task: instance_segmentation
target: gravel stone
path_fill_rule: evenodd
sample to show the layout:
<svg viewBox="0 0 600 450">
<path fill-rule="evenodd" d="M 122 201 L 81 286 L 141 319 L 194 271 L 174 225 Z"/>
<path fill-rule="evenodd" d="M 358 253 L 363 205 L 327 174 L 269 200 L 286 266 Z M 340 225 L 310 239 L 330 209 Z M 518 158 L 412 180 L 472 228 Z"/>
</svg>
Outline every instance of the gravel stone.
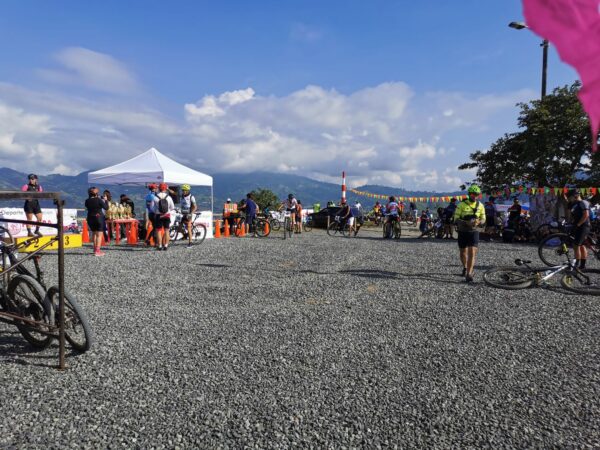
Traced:
<svg viewBox="0 0 600 450">
<path fill-rule="evenodd" d="M 482 242 L 474 282 L 468 286 L 461 277 L 456 241 L 404 238 L 394 242 L 381 239 L 381 231 L 363 231 L 354 239 L 328 237 L 322 230 L 314 230 L 284 241 L 280 232 L 266 239 L 248 238 L 212 239 L 188 251 L 182 243 L 160 253 L 147 248 L 108 247 L 104 258 L 93 257 L 90 247 L 70 251 L 65 255 L 67 287 L 87 311 L 97 340 L 91 352 L 67 355 L 68 371 L 56 371 L 57 345 L 41 352 L 32 350 L 13 326 L 0 323 L 0 413 L 0 448 L 244 448 L 336 448 L 599 447 L 600 443 L 600 298 L 574 295 L 558 287 L 508 291 L 487 287 L 480 276 L 486 268 L 511 264 L 516 257 L 538 260 L 535 246 Z M 43 257 L 49 281 L 56 277 L 56 257 Z"/>
</svg>

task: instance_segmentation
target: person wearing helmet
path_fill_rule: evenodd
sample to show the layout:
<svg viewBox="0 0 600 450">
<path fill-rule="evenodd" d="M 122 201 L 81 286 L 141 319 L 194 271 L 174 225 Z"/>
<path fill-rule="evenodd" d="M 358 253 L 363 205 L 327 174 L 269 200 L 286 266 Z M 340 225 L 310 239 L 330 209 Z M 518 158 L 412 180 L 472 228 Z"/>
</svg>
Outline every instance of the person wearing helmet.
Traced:
<svg viewBox="0 0 600 450">
<path fill-rule="evenodd" d="M 189 184 L 185 184 L 181 186 L 182 195 L 180 201 L 182 216 L 181 223 L 186 227 L 188 236 L 188 244 L 187 248 L 192 248 L 192 226 L 194 214 L 197 209 L 197 204 L 195 198 L 191 193 L 191 188 Z"/>
<path fill-rule="evenodd" d="M 483 204 L 477 200 L 481 193 L 480 187 L 473 184 L 468 189 L 468 198 L 459 203 L 454 213 L 454 220 L 458 227 L 458 244 L 460 252 L 460 259 L 463 267 L 462 274 L 467 282 L 473 282 L 474 267 L 478 248 L 479 238 L 479 233 L 475 227 L 486 222 L 485 211 Z"/>
<path fill-rule="evenodd" d="M 41 224 L 43 216 L 40 205 L 37 199 L 26 200 L 24 204 L 24 210 L 27 221 L 32 221 L 35 214 L 37 222 Z M 22 186 L 22 192 L 43 192 L 42 187 L 38 183 L 38 176 L 35 174 L 28 174 L 28 183 Z M 41 236 L 40 227 L 36 225 L 35 234 L 31 231 L 31 226 L 29 223 L 26 227 L 28 236 L 33 237 L 34 235 Z"/>
<path fill-rule="evenodd" d="M 94 252 L 94 256 L 103 256 L 106 254 L 101 251 L 102 236 L 105 228 L 105 218 L 104 211 L 109 208 L 108 202 L 99 197 L 99 191 L 97 187 L 92 187 L 88 189 L 88 198 L 85 202 L 85 206 L 87 210 L 87 222 L 89 227 L 92 232 L 92 237 Z"/>
<path fill-rule="evenodd" d="M 296 199 L 292 193 L 290 193 L 287 199 L 283 202 L 283 206 L 284 206 L 287 213 L 289 213 L 292 226 L 293 227 L 295 227 L 296 219 L 296 213 L 298 205 Z"/>
<path fill-rule="evenodd" d="M 388 202 L 385 207 L 386 215 L 384 223 L 387 222 L 400 221 L 400 217 L 399 206 L 396 200 L 395 196 L 390 196 Z M 392 238 L 392 234 L 388 235 L 384 235 L 384 238 Z M 388 229 L 393 231 L 393 226 Z M 384 232 L 385 230 L 385 224 L 384 226 Z"/>
<path fill-rule="evenodd" d="M 151 182 L 148 186 L 149 192 L 145 198 L 146 208 L 146 231 L 147 229 L 145 241 L 146 245 L 151 245 L 151 238 L 152 234 L 148 231 L 154 227 L 155 216 L 155 212 L 154 208 L 158 186 Z"/>
<path fill-rule="evenodd" d="M 168 248 L 170 238 L 169 233 L 171 219 L 171 215 L 175 208 L 173 201 L 169 193 L 169 189 L 167 183 L 161 183 L 159 186 L 159 191 L 154 202 L 155 218 L 154 226 L 155 232 L 156 249 L 166 251 Z"/>
<path fill-rule="evenodd" d="M 457 199 L 453 197 L 450 202 L 443 211 L 442 215 L 444 226 L 444 239 L 454 239 L 453 234 L 453 217 L 456 210 L 457 204 Z"/>
<path fill-rule="evenodd" d="M 588 251 L 584 243 L 588 236 L 591 228 L 590 213 L 590 205 L 588 201 L 582 199 L 581 195 L 577 189 L 570 189 L 567 194 L 568 205 L 571 211 L 572 223 L 574 227 L 573 234 L 573 247 L 576 261 L 575 265 L 581 269 L 585 269 L 588 255 Z"/>
</svg>

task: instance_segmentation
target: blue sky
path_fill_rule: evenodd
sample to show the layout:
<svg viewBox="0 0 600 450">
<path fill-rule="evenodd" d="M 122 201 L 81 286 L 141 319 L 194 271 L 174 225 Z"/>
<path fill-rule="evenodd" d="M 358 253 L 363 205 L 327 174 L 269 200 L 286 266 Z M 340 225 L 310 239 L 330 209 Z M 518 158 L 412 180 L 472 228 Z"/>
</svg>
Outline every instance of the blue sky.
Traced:
<svg viewBox="0 0 600 450">
<path fill-rule="evenodd" d="M 72 173 L 113 164 L 153 146 L 179 160 L 207 172 L 268 170 L 295 173 L 325 180 L 337 180 L 339 171 L 347 169 L 351 184 L 382 183 L 408 188 L 453 189 L 471 174 L 455 170 L 472 151 L 484 148 L 504 133 L 514 130 L 517 113 L 514 103 L 539 97 L 541 69 L 540 39 L 528 30 L 517 31 L 507 27 L 508 22 L 523 19 L 519 0 L 401 1 L 172 1 L 99 2 L 3 0 L 0 10 L 0 165 L 31 171 Z M 573 70 L 559 61 L 552 49 L 549 67 L 548 88 L 573 82 L 577 77 Z"/>
</svg>

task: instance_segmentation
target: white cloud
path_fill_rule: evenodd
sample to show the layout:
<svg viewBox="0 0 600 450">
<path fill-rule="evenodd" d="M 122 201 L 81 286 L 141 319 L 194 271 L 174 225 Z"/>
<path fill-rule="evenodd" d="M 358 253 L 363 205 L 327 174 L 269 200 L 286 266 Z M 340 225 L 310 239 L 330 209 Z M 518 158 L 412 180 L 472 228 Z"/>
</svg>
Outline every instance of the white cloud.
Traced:
<svg viewBox="0 0 600 450">
<path fill-rule="evenodd" d="M 113 97 L 92 100 L 65 94 L 50 94 L 0 82 L 0 164 L 22 170 L 31 165 L 31 158 L 35 158 L 37 171 L 44 174 L 53 171 L 72 172 L 98 168 L 124 160 L 152 146 L 184 163 L 210 173 L 219 171 L 248 172 L 259 170 L 287 172 L 310 176 L 321 180 L 338 182 L 342 170 L 348 171 L 348 184 L 384 184 L 412 189 L 453 190 L 472 174 L 457 171 L 457 166 L 468 159 L 468 153 L 494 140 L 481 131 L 489 127 L 496 138 L 506 130 L 497 128 L 498 118 L 509 118 L 514 125 L 516 114 L 514 103 L 535 97 L 535 93 L 524 91 L 479 96 L 448 92 L 416 93 L 404 82 L 391 82 L 365 88 L 348 94 L 313 85 L 282 96 L 258 95 L 251 87 L 208 95 L 182 106 L 183 118 L 171 117 L 148 106 Z M 87 78 L 90 85 L 100 81 Z"/>
<path fill-rule="evenodd" d="M 112 56 L 79 47 L 70 47 L 62 50 L 55 55 L 55 59 L 62 67 L 58 69 L 42 69 L 38 72 L 45 79 L 49 81 L 64 84 L 78 84 L 96 90 L 107 92 L 124 94 L 133 93 L 138 90 L 138 84 L 133 74 L 127 69 L 125 65 Z"/>
</svg>

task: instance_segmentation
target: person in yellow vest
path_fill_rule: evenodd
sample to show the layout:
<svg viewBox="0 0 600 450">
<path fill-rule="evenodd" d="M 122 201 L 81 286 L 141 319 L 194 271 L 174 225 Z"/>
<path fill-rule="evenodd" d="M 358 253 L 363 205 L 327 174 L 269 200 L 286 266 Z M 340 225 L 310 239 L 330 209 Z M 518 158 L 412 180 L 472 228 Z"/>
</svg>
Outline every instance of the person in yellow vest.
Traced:
<svg viewBox="0 0 600 450">
<path fill-rule="evenodd" d="M 468 284 L 473 281 L 474 267 L 478 248 L 479 238 L 479 233 L 475 227 L 485 223 L 486 219 L 484 204 L 477 200 L 481 192 L 480 188 L 476 185 L 471 185 L 468 190 L 468 198 L 459 203 L 454 213 L 454 221 L 458 227 L 458 244 L 460 251 L 460 257 L 463 268 L 462 274 Z"/>
</svg>

